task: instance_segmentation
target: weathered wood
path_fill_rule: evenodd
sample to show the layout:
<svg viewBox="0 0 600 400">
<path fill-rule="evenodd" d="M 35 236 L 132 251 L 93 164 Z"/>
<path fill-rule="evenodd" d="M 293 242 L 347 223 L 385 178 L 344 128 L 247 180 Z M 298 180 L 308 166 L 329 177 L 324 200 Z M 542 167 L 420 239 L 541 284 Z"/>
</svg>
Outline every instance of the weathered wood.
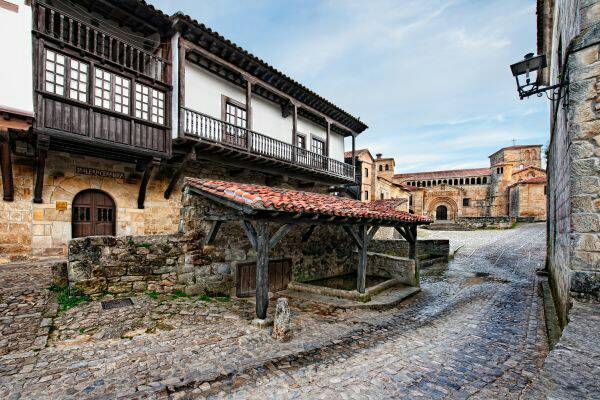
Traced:
<svg viewBox="0 0 600 400">
<path fill-rule="evenodd" d="M 358 227 L 358 234 L 359 238 L 362 242 L 362 246 L 359 246 L 359 264 L 357 270 L 357 291 L 360 293 L 365 293 L 366 287 L 366 278 L 367 256 L 368 242 L 367 225 L 363 225 Z"/>
<path fill-rule="evenodd" d="M 325 151 L 325 156 L 330 157 L 330 138 L 331 128 L 331 124 L 330 120 L 327 119 L 326 122 L 326 132 Z"/>
<path fill-rule="evenodd" d="M 363 246 L 363 242 L 359 235 L 359 233 L 357 233 L 355 229 L 347 225 L 343 225 L 343 229 L 347 232 L 355 244 L 360 248 Z"/>
<path fill-rule="evenodd" d="M 255 229 L 251 222 L 248 220 L 243 220 L 242 222 L 242 226 L 254 250 L 257 251 L 257 234 Z"/>
<path fill-rule="evenodd" d="M 252 108 L 252 82 L 248 80 L 246 83 L 245 101 L 246 113 L 246 128 L 248 129 L 252 129 L 252 120 L 253 115 Z M 251 148 L 250 144 L 248 147 Z"/>
<path fill-rule="evenodd" d="M 273 249 L 281 239 L 287 235 L 294 225 L 292 224 L 286 224 L 281 226 L 278 230 L 271 238 L 269 242 L 269 249 Z"/>
<path fill-rule="evenodd" d="M 4 128 L 0 128 L 0 167 L 2 176 L 3 194 L 3 201 L 14 201 L 14 186 L 11 155 L 10 148 L 10 141 L 8 129 Z"/>
<path fill-rule="evenodd" d="M 297 128 L 298 122 L 298 109 L 296 104 L 294 102 L 293 106 L 292 117 L 293 117 L 292 124 L 292 142 L 293 146 L 292 151 L 292 158 L 293 162 L 297 162 L 297 150 L 298 138 L 297 140 L 298 134 Z"/>
<path fill-rule="evenodd" d="M 416 249 L 417 241 L 417 231 L 416 226 L 411 226 L 407 228 L 406 229 L 410 236 L 409 245 L 409 258 L 415 260 L 417 259 L 417 247 Z"/>
<path fill-rule="evenodd" d="M 355 142 L 356 140 L 355 135 L 352 135 L 352 165 L 355 176 L 354 179 L 356 182 L 356 146 Z M 368 200 L 370 199 L 365 199 Z"/>
<path fill-rule="evenodd" d="M 216 220 L 212 222 L 212 225 L 208 234 L 205 238 L 204 243 L 204 245 L 212 245 L 218 233 L 222 223 L 222 221 L 218 220 Z"/>
<path fill-rule="evenodd" d="M 379 229 L 379 226 L 372 226 L 369 230 L 367 236 L 367 245 L 370 244 L 370 243 Z"/>
<path fill-rule="evenodd" d="M 308 241 L 309 240 L 317 225 L 311 225 L 306 232 L 302 235 L 301 240 L 304 243 Z"/>
<path fill-rule="evenodd" d="M 36 148 L 36 161 L 35 159 L 36 177 L 34 187 L 34 195 L 33 202 L 38 204 L 43 202 L 43 189 L 45 166 L 49 148 L 50 142 L 50 138 L 45 135 L 38 134 Z"/>
<path fill-rule="evenodd" d="M 177 167 L 170 179 L 167 188 L 165 189 L 164 196 L 165 199 L 169 199 L 179 180 L 185 168 L 189 162 L 195 160 L 195 150 L 192 148 L 187 152 L 182 161 Z"/>
<path fill-rule="evenodd" d="M 265 319 L 267 316 L 267 312 L 269 299 L 268 298 L 269 278 L 268 273 L 269 251 L 269 240 L 268 223 L 265 221 L 259 221 L 257 225 L 257 245 L 256 249 L 257 255 L 256 278 L 256 314 L 258 319 Z"/>
<path fill-rule="evenodd" d="M 160 159 L 153 159 L 152 161 L 148 162 L 146 166 L 141 180 L 140 185 L 137 204 L 138 204 L 138 209 L 144 209 L 144 205 L 146 194 L 148 184 L 152 173 L 156 166 L 160 164 Z"/>
</svg>

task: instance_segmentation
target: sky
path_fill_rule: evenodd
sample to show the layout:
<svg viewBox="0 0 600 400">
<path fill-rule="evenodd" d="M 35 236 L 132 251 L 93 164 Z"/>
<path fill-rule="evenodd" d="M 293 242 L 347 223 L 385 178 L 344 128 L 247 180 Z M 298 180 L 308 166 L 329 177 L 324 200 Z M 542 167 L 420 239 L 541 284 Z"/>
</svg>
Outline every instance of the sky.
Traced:
<svg viewBox="0 0 600 400">
<path fill-rule="evenodd" d="M 169 14 L 182 11 L 208 26 L 363 121 L 370 127 L 357 138 L 357 148 L 369 148 L 372 154 L 380 153 L 396 159 L 396 173 L 450 169 L 485 167 L 489 165 L 488 156 L 500 148 L 516 144 L 548 144 L 548 100 L 535 97 L 520 101 L 508 66 L 536 49 L 535 0 L 227 0 L 150 0 L 149 2 Z"/>
</svg>

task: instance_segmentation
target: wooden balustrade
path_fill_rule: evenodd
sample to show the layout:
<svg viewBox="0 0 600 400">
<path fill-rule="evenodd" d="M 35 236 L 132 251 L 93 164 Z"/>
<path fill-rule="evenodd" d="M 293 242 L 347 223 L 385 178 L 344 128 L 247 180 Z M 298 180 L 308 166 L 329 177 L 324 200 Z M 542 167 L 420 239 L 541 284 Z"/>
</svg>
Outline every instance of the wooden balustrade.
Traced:
<svg viewBox="0 0 600 400">
<path fill-rule="evenodd" d="M 354 179 L 354 171 L 352 165 L 322 155 L 247 129 L 236 126 L 193 110 L 182 108 L 183 130 L 185 134 L 194 136 L 199 138 L 242 149 L 251 153 L 299 165 L 311 169 L 346 178 L 350 180 Z"/>
<path fill-rule="evenodd" d="M 58 41 L 62 44 L 71 46 L 77 49 L 94 55 L 105 61 L 111 62 L 156 81 L 167 83 L 166 73 L 168 62 L 164 59 L 96 27 L 87 22 L 80 20 L 46 4 L 38 3 L 35 12 L 35 23 L 34 30 L 45 36 Z"/>
</svg>

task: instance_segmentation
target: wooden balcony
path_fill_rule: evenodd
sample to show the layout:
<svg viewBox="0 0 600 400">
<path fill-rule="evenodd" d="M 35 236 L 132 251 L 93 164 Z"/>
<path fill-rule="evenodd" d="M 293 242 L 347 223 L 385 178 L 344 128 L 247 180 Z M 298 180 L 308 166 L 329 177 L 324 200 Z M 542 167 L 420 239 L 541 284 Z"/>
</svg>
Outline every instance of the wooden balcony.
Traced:
<svg viewBox="0 0 600 400">
<path fill-rule="evenodd" d="M 184 135 L 212 145 L 234 151 L 241 155 L 264 161 L 273 161 L 274 166 L 278 165 L 313 174 L 325 175 L 334 180 L 348 183 L 354 181 L 354 170 L 352 165 L 321 155 L 253 131 L 230 124 L 193 110 L 183 108 L 180 114 L 182 118 L 182 130 Z"/>
<path fill-rule="evenodd" d="M 169 62 L 160 57 L 130 43 L 75 17 L 69 15 L 49 5 L 37 2 L 34 12 L 34 31 L 46 39 L 57 43 L 61 46 L 67 47 L 92 57 L 104 63 L 112 64 L 137 76 L 142 76 L 152 81 L 168 83 L 167 69 Z"/>
</svg>

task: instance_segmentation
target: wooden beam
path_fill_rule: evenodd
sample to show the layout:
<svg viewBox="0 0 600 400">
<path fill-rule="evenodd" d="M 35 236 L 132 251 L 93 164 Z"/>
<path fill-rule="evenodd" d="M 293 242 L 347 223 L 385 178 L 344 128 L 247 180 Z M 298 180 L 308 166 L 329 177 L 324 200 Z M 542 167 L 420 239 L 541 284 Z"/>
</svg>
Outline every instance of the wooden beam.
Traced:
<svg viewBox="0 0 600 400">
<path fill-rule="evenodd" d="M 222 222 L 221 220 L 216 220 L 212 222 L 212 225 L 208 234 L 205 238 L 204 243 L 204 245 L 212 245 L 218 233 L 221 226 Z"/>
<path fill-rule="evenodd" d="M 38 204 L 43 202 L 43 190 L 45 167 L 47 157 L 50 143 L 50 137 L 46 135 L 38 134 L 37 138 L 36 151 L 35 167 L 36 171 L 36 176 L 34 190 L 34 195 L 33 202 Z"/>
<path fill-rule="evenodd" d="M 310 238 L 316 227 L 316 225 L 310 225 L 310 226 L 306 232 L 302 235 L 301 240 L 303 243 L 307 242 Z"/>
<path fill-rule="evenodd" d="M 355 135 L 352 135 L 352 163 L 354 174 L 355 174 L 354 181 L 356 181 L 356 140 Z M 370 199 L 365 199 L 368 200 Z"/>
<path fill-rule="evenodd" d="M 253 116 L 252 107 L 252 83 L 249 79 L 246 82 L 246 105 L 246 125 L 247 129 L 252 129 Z"/>
<path fill-rule="evenodd" d="M 10 145 L 10 141 L 8 129 L 4 128 L 0 128 L 0 166 L 2 178 L 3 192 L 3 201 L 14 201 L 14 186 Z"/>
<path fill-rule="evenodd" d="M 257 233 L 252 224 L 249 220 L 243 220 L 242 222 L 242 226 L 251 244 L 252 248 L 256 251 L 257 251 Z"/>
<path fill-rule="evenodd" d="M 155 167 L 160 164 L 160 159 L 154 158 L 146 164 L 142 178 L 140 184 L 137 203 L 138 205 L 138 209 L 144 209 L 144 206 L 147 188 L 151 175 Z"/>
<path fill-rule="evenodd" d="M 330 157 L 330 139 L 331 127 L 331 123 L 329 119 L 327 119 L 326 122 L 326 132 L 325 151 L 325 155 L 328 157 Z"/>
<path fill-rule="evenodd" d="M 297 147 L 296 147 L 298 142 L 297 139 L 298 131 L 297 133 L 298 117 L 298 108 L 296 104 L 294 102 L 293 106 L 292 115 L 293 118 L 292 123 L 292 150 L 293 154 L 292 155 L 292 159 L 294 163 L 297 162 Z"/>
<path fill-rule="evenodd" d="M 260 319 L 265 319 L 267 316 L 267 312 L 269 300 L 268 298 L 269 278 L 268 274 L 269 252 L 269 240 L 268 223 L 265 221 L 259 221 L 257 224 L 257 245 L 256 250 L 257 254 L 256 271 L 256 316 Z"/>
<path fill-rule="evenodd" d="M 192 147 L 185 155 L 181 163 L 177 167 L 170 179 L 167 188 L 165 189 L 164 196 L 165 199 L 169 199 L 179 180 L 185 168 L 189 162 L 195 160 L 195 151 Z"/>
<path fill-rule="evenodd" d="M 367 236 L 367 245 L 370 244 L 370 243 L 379 229 L 379 226 L 372 226 L 369 230 Z"/>
<path fill-rule="evenodd" d="M 368 241 L 367 226 L 363 225 L 358 227 L 358 236 L 362 243 L 362 246 L 359 247 L 359 264 L 357 270 L 357 291 L 360 293 L 365 293 L 366 287 L 366 277 L 367 257 Z"/>
<path fill-rule="evenodd" d="M 273 249 L 281 239 L 287 235 L 294 225 L 292 224 L 283 224 L 278 230 L 271 238 L 269 242 L 269 249 Z"/>
<path fill-rule="evenodd" d="M 361 239 L 359 235 L 355 230 L 355 229 L 347 225 L 343 225 L 344 230 L 347 232 L 353 241 L 359 248 L 360 249 L 363 245 L 362 239 Z"/>
</svg>

